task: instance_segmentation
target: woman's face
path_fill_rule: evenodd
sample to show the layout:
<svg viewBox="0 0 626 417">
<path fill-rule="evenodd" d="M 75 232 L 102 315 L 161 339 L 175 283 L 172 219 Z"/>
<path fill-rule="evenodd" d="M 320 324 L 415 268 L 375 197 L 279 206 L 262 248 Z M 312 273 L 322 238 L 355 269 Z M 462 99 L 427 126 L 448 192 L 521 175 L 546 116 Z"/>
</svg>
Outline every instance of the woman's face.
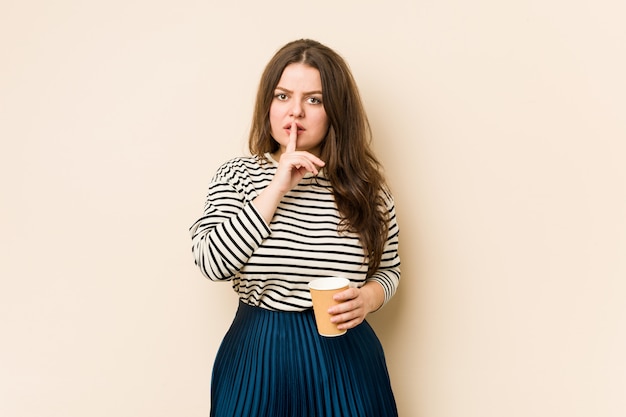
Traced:
<svg viewBox="0 0 626 417">
<path fill-rule="evenodd" d="M 320 146 L 328 131 L 329 123 L 324 107 L 320 74 L 318 70 L 304 64 L 297 63 L 288 65 L 284 70 L 281 77 L 274 91 L 274 96 L 270 108 L 269 116 L 272 136 L 281 147 L 274 156 L 279 158 L 284 151 L 289 139 L 291 125 L 295 121 L 297 125 L 297 140 L 296 147 L 298 151 L 307 151 L 319 156 Z"/>
</svg>

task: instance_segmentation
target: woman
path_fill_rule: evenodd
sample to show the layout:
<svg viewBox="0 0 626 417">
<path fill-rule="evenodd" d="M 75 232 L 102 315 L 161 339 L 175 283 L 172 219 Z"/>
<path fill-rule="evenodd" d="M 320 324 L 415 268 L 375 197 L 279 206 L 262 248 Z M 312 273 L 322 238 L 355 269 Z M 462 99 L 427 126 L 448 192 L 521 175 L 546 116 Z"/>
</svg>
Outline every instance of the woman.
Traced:
<svg viewBox="0 0 626 417">
<path fill-rule="evenodd" d="M 380 341 L 364 318 L 382 306 L 394 295 L 400 279 L 400 262 L 398 254 L 398 232 L 393 201 L 369 144 L 370 130 L 355 82 L 345 61 L 330 48 L 311 40 L 299 40 L 287 44 L 277 52 L 267 65 L 260 82 L 249 140 L 251 156 L 232 159 L 218 169 L 210 185 L 203 216 L 191 226 L 194 260 L 204 275 L 212 280 L 230 280 L 240 299 L 238 311 L 219 349 L 213 370 L 211 393 L 211 417 L 303 417 L 398 416 Z M 328 311 L 339 329 L 349 329 L 344 335 L 333 338 L 318 336 L 307 283 L 314 278 L 342 276 L 351 280 L 351 287 L 334 297 L 340 303 Z"/>
</svg>

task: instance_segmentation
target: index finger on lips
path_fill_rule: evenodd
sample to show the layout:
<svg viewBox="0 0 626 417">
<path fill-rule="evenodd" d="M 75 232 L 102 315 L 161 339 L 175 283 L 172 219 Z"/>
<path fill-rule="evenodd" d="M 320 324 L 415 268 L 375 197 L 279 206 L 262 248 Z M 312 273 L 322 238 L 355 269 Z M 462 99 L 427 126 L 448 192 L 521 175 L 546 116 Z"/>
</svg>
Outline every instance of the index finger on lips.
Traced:
<svg viewBox="0 0 626 417">
<path fill-rule="evenodd" d="M 286 147 L 286 152 L 295 152 L 296 148 L 297 140 L 297 126 L 295 122 L 293 122 L 290 129 L 289 140 Z"/>
</svg>

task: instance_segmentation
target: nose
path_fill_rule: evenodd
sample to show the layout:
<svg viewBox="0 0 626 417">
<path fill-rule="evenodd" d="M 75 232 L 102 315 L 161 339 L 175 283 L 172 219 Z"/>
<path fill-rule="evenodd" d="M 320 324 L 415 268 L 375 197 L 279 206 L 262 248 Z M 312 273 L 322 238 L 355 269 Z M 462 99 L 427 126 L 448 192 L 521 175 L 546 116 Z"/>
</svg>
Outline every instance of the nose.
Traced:
<svg viewBox="0 0 626 417">
<path fill-rule="evenodd" d="M 295 100 L 293 105 L 291 109 L 291 113 L 290 115 L 295 118 L 300 118 L 304 116 L 304 112 L 303 108 L 301 104 L 298 100 Z"/>
</svg>

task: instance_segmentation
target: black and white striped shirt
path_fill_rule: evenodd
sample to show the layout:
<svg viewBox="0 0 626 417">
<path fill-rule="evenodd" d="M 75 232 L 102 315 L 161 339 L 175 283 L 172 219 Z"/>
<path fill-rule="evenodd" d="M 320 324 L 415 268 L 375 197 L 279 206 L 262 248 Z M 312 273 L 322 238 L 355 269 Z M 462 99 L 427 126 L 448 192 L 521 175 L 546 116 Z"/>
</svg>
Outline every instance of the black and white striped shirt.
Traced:
<svg viewBox="0 0 626 417">
<path fill-rule="evenodd" d="M 352 286 L 361 287 L 366 281 L 368 263 L 357 235 L 338 231 L 340 217 L 330 187 L 330 183 L 323 175 L 323 170 L 316 176 L 308 175 L 282 199 L 270 224 L 266 224 L 251 202 L 271 182 L 278 164 L 267 154 L 267 162 L 255 156 L 234 158 L 220 167 L 211 181 L 203 216 L 191 226 L 192 246 L 195 262 L 206 277 L 212 280 L 232 280 L 233 287 L 243 302 L 272 310 L 301 311 L 312 306 L 307 283 L 313 279 L 321 277 L 341 276 L 349 279 Z M 385 199 L 390 215 L 389 233 L 379 270 L 368 279 L 379 282 L 384 290 L 386 304 L 396 291 L 400 277 L 400 261 L 398 253 L 398 228 L 392 196 L 385 192 Z"/>
</svg>

